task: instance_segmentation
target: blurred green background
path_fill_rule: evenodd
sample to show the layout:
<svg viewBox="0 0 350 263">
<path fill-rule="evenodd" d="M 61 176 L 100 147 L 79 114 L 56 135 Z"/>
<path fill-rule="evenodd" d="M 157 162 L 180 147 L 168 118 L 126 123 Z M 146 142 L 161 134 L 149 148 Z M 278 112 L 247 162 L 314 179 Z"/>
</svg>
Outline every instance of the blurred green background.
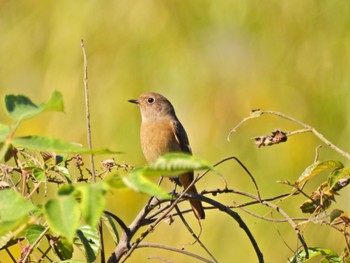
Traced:
<svg viewBox="0 0 350 263">
<path fill-rule="evenodd" d="M 115 157 L 118 163 L 125 162 L 137 166 L 145 164 L 139 145 L 139 132 L 140 118 L 138 109 L 126 101 L 146 91 L 155 91 L 163 94 L 171 100 L 181 121 L 186 128 L 194 153 L 212 163 L 231 155 L 238 157 L 250 170 L 256 179 L 264 198 L 291 190 L 287 186 L 276 184 L 276 180 L 295 180 L 314 159 L 315 148 L 321 143 L 310 134 L 291 137 L 287 143 L 272 147 L 257 149 L 251 140 L 254 136 L 267 134 L 276 128 L 289 131 L 300 127 L 281 119 L 265 116 L 247 123 L 227 141 L 227 133 L 251 110 L 257 108 L 280 111 L 315 127 L 335 144 L 348 151 L 349 132 L 350 36 L 350 3 L 346 1 L 295 0 L 271 1 L 248 0 L 244 1 L 174 0 L 95 1 L 69 0 L 51 1 L 1 0 L 0 8 L 0 94 L 25 94 L 37 102 L 46 102 L 53 89 L 63 92 L 66 114 L 48 113 L 24 124 L 17 135 L 32 134 L 50 135 L 86 145 L 85 116 L 83 86 L 83 60 L 80 40 L 84 38 L 89 62 L 89 80 L 93 143 L 95 148 L 108 148 L 126 152 L 122 155 L 97 157 L 97 162 Z M 256 256 L 246 236 L 234 221 L 216 211 L 208 211 L 203 226 L 202 240 L 220 262 L 257 262 Z M 285 262 L 293 253 L 284 243 L 295 249 L 300 245 L 290 225 L 262 221 L 238 210 L 258 242 L 267 262 Z M 147 200 L 146 196 L 125 190 L 110 194 L 108 209 L 118 214 L 128 224 Z M 192 238 L 177 219 L 173 226 L 162 225 L 147 240 L 184 248 L 206 255 L 196 244 L 191 248 Z M 325 226 L 309 225 L 302 229 L 308 245 L 326 247 L 341 253 L 344 244 L 342 235 Z M 220 166 L 219 171 L 225 175 L 230 187 L 254 193 L 254 189 L 249 179 L 237 164 L 231 162 Z M 155 249 L 139 249 L 128 262 L 145 262 L 148 256 L 160 256 L 179 262 L 188 262 L 187 258 Z M 198 189 L 214 189 L 222 186 L 222 180 L 212 173 L 199 183 Z M 298 208 L 303 199 L 299 197 L 280 204 L 291 216 L 302 216 Z M 349 211 L 349 193 L 344 189 L 335 206 Z M 350 163 L 324 146 L 320 152 L 320 159 L 335 158 Z M 230 204 L 243 200 L 237 196 L 216 197 Z M 269 210 L 257 206 L 248 208 L 253 212 L 269 216 Z M 306 189 L 310 191 L 325 179 L 320 177 Z M 186 216 L 197 232 L 198 227 L 191 213 Z M 5 113 L 0 111 L 1 122 L 11 123 Z M 112 253 L 113 243 L 108 241 L 107 250 Z"/>
</svg>

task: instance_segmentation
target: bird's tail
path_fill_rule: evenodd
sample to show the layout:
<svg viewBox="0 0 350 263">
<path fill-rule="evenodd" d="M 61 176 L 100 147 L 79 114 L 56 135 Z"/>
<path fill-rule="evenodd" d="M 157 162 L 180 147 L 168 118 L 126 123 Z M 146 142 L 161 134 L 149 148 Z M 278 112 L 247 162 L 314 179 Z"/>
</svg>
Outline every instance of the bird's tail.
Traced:
<svg viewBox="0 0 350 263">
<path fill-rule="evenodd" d="M 192 207 L 192 209 L 195 215 L 199 220 L 204 219 L 205 219 L 205 214 L 201 201 L 195 198 L 189 198 L 190 203 Z M 179 176 L 179 180 L 184 188 L 185 189 L 188 187 L 193 180 L 193 173 L 191 174 L 187 173 Z M 187 192 L 190 193 L 198 194 L 197 190 L 194 184 L 188 190 Z"/>
</svg>

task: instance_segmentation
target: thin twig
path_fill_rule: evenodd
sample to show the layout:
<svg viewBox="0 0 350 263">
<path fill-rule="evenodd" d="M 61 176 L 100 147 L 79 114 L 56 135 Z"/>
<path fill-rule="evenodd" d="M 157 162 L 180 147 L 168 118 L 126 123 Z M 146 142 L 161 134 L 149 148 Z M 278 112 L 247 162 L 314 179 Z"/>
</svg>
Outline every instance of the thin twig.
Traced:
<svg viewBox="0 0 350 263">
<path fill-rule="evenodd" d="M 279 207 L 265 200 L 251 194 L 238 191 L 231 189 L 225 189 L 221 191 L 228 192 L 230 192 L 239 193 L 246 196 L 256 200 L 255 203 L 260 203 L 264 205 L 273 209 L 282 215 L 292 227 L 296 233 L 298 238 L 302 244 L 302 245 L 306 252 L 306 257 L 308 257 L 307 246 L 307 245 L 302 235 L 301 235 L 299 227 L 287 213 Z M 202 200 L 202 196 L 197 197 L 201 200 Z M 292 195 L 294 194 L 290 194 L 288 195 Z M 252 203 L 253 202 L 249 203 L 252 204 Z"/>
<path fill-rule="evenodd" d="M 319 153 L 320 148 L 322 148 L 322 145 L 319 145 L 316 147 L 315 154 L 314 162 L 317 162 L 318 161 Z"/>
<path fill-rule="evenodd" d="M 148 256 L 147 259 L 157 259 L 167 263 L 175 263 L 175 262 L 164 258 L 159 256 Z"/>
<path fill-rule="evenodd" d="M 149 233 L 153 232 L 154 228 L 167 216 L 182 199 L 187 192 L 196 181 L 197 180 L 193 180 L 191 184 L 178 196 L 176 200 L 175 199 L 166 211 L 165 211 L 163 215 L 156 220 L 150 225 L 149 226 L 146 231 L 144 231 L 141 235 L 131 247 L 125 254 L 125 258 L 120 262 L 125 262 L 125 261 L 133 252 L 137 246 Z M 142 216 L 145 217 L 146 213 Z"/>
<path fill-rule="evenodd" d="M 288 120 L 292 122 L 296 123 L 304 128 L 303 130 L 299 130 L 296 132 L 290 133 L 287 135 L 293 135 L 297 133 L 311 132 L 318 138 L 328 146 L 335 151 L 343 156 L 349 160 L 350 160 L 350 155 L 348 152 L 344 151 L 336 146 L 323 136 L 322 134 L 312 127 L 292 117 L 286 115 L 279 112 L 268 110 L 264 111 L 260 110 L 256 110 L 258 111 L 255 111 L 249 116 L 245 118 L 234 127 L 230 132 L 227 138 L 228 142 L 229 141 L 232 134 L 233 133 L 237 131 L 237 130 L 242 124 L 251 119 L 259 117 L 264 114 L 266 114 L 275 115 Z"/>
<path fill-rule="evenodd" d="M 261 199 L 260 192 L 257 184 L 255 179 L 248 169 L 237 157 L 233 156 L 228 156 L 230 157 L 227 157 L 214 164 L 213 167 L 216 167 L 227 161 L 234 160 L 243 168 L 248 175 L 252 181 L 256 191 L 259 198 L 260 199 Z M 201 178 L 209 172 L 212 170 L 208 169 L 198 176 L 198 180 L 197 178 L 193 181 L 195 182 L 199 181 Z M 224 188 L 227 189 L 227 187 Z"/>
<path fill-rule="evenodd" d="M 100 262 L 103 263 L 105 263 L 105 249 L 103 235 L 103 229 L 102 220 L 99 220 L 99 226 L 98 224 L 99 230 L 100 242 L 101 260 Z"/>
<path fill-rule="evenodd" d="M 197 259 L 207 263 L 212 263 L 217 261 L 212 261 L 198 255 L 184 250 L 175 248 L 168 246 L 160 244 L 151 243 L 147 242 L 142 242 L 138 244 L 137 248 L 142 248 L 149 247 L 162 249 L 175 252 L 189 256 Z"/>
<path fill-rule="evenodd" d="M 83 53 L 84 63 L 84 86 L 86 114 L 87 135 L 88 139 L 88 146 L 91 151 L 92 149 L 92 144 L 91 125 L 90 112 L 89 103 L 88 82 L 88 62 L 85 47 L 85 46 L 83 38 L 81 41 L 81 45 Z M 94 159 L 94 155 L 90 153 L 90 161 L 92 173 L 92 179 L 95 184 L 96 181 L 95 168 Z"/>
<path fill-rule="evenodd" d="M 248 237 L 251 243 L 252 244 L 258 258 L 259 263 L 263 263 L 264 261 L 263 255 L 254 237 L 245 223 L 241 218 L 238 213 L 237 213 L 233 211 L 228 207 L 224 205 L 219 202 L 202 195 L 196 195 L 195 197 L 199 199 L 200 201 L 208 203 L 214 206 L 220 210 L 221 211 L 226 213 L 232 217 L 244 231 Z M 186 196 L 192 196 L 192 192 L 191 195 L 187 192 Z M 258 197 L 255 198 L 258 200 Z"/>
<path fill-rule="evenodd" d="M 17 261 L 13 256 L 9 249 L 6 247 L 5 248 L 5 249 L 9 256 L 13 261 L 14 263 L 18 262 Z"/>
<path fill-rule="evenodd" d="M 35 186 L 33 190 L 31 192 L 26 198 L 29 199 L 31 198 L 33 194 L 37 191 L 40 186 L 42 182 L 40 180 Z"/>
<path fill-rule="evenodd" d="M 212 259 L 214 262 L 218 262 L 212 254 L 199 238 L 200 235 L 202 230 L 202 226 L 201 225 L 200 220 L 198 220 L 200 227 L 200 233 L 198 236 L 196 235 L 185 219 L 178 206 L 175 206 L 175 208 L 180 218 L 185 226 L 194 238 L 196 240 L 195 242 L 199 243 L 199 244 L 207 253 Z"/>
<path fill-rule="evenodd" d="M 41 240 L 49 230 L 50 228 L 47 226 L 43 231 L 38 237 L 35 241 L 29 248 L 21 261 L 25 263 L 27 260 L 29 256 L 37 245 L 38 245 Z"/>
<path fill-rule="evenodd" d="M 47 255 L 48 253 L 52 248 L 51 246 L 47 246 L 49 247 L 44 251 L 41 250 L 40 247 L 37 247 L 37 248 L 42 254 L 39 260 L 37 261 L 40 262 L 44 261 L 44 258 L 46 258 L 50 261 L 48 262 L 53 262 L 53 260 Z"/>
</svg>

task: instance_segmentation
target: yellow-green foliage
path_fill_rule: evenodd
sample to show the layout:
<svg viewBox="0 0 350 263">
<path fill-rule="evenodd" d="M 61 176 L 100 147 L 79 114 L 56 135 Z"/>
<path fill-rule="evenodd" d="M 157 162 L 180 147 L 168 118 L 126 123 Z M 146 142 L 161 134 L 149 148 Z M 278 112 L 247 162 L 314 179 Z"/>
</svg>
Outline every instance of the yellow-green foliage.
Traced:
<svg viewBox="0 0 350 263">
<path fill-rule="evenodd" d="M 54 89 L 62 92 L 65 102 L 65 114 L 45 114 L 24 124 L 17 135 L 47 135 L 86 145 L 85 119 L 83 85 L 83 59 L 80 40 L 84 38 L 88 57 L 93 144 L 96 149 L 106 147 L 126 153 L 116 157 L 120 163 L 125 162 L 139 166 L 145 164 L 139 145 L 139 112 L 126 102 L 145 91 L 156 91 L 165 95 L 172 101 L 183 124 L 186 128 L 194 153 L 213 163 L 229 155 L 236 155 L 253 173 L 265 197 L 291 190 L 275 181 L 287 179 L 294 182 L 314 158 L 314 149 L 320 142 L 309 135 L 294 137 L 286 143 L 273 147 L 257 149 L 249 138 L 268 133 L 276 128 L 291 130 L 296 126 L 271 117 L 264 117 L 246 124 L 226 142 L 226 135 L 251 109 L 258 108 L 279 110 L 315 127 L 330 140 L 345 150 L 349 150 L 350 46 L 350 5 L 347 1 L 291 0 L 272 1 L 246 0 L 219 1 L 205 0 L 110 0 L 106 1 L 84 0 L 34 1 L 22 0 L 12 1 L 0 0 L 0 94 L 24 94 L 36 101 L 45 101 Z M 232 221 L 209 211 L 203 224 L 203 240 L 220 262 L 256 262 L 256 257 L 249 242 L 237 225 L 232 225 Z M 296 246 L 295 232 L 288 226 L 261 222 L 241 212 L 261 247 L 267 262 L 283 262 L 292 255 L 279 236 L 278 229 L 287 243 Z M 132 192 L 117 192 L 107 200 L 107 206 L 129 223 L 148 198 Z M 304 230 L 308 244 L 332 249 L 340 252 L 336 245 L 344 239 L 339 233 L 322 232 L 319 227 L 310 226 Z M 193 242 L 178 220 L 173 226 L 164 226 L 151 236 L 150 241 L 156 241 L 161 237 L 180 248 Z M 220 169 L 232 187 L 246 191 L 255 191 L 248 178 L 236 165 L 225 165 Z M 223 187 L 217 176 L 200 181 L 199 189 Z M 133 256 L 131 262 L 140 262 L 148 255 L 159 255 L 158 251 L 141 250 Z M 321 160 L 340 158 L 325 146 L 320 151 Z M 300 216 L 298 205 L 289 203 L 283 208 Z M 345 191 L 336 203 L 343 206 L 350 197 Z M 11 123 L 2 109 L 0 115 L 1 123 Z M 112 251 L 114 247 L 112 241 L 105 249 Z M 164 231 L 170 234 L 164 238 Z"/>
</svg>

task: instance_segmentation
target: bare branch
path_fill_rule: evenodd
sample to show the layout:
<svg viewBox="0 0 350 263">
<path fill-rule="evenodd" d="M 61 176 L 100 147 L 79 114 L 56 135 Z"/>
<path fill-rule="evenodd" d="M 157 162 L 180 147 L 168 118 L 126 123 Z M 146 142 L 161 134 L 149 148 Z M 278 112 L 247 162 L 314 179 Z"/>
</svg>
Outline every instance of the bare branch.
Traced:
<svg viewBox="0 0 350 263">
<path fill-rule="evenodd" d="M 137 248 L 143 248 L 147 247 L 163 249 L 166 250 L 171 251 L 189 256 L 197 259 L 204 262 L 209 263 L 218 262 L 216 261 L 212 261 L 198 255 L 184 250 L 175 248 L 168 246 L 160 244 L 151 243 L 147 242 L 142 242 L 138 244 Z"/>
<path fill-rule="evenodd" d="M 236 132 L 239 127 L 244 123 L 251 119 L 259 117 L 264 114 L 276 115 L 277 116 L 286 119 L 299 125 L 304 128 L 302 130 L 294 131 L 296 132 L 287 133 L 287 136 L 289 136 L 300 133 L 309 132 L 313 133 L 319 139 L 333 150 L 340 154 L 344 157 L 350 160 L 350 155 L 348 152 L 344 151 L 336 146 L 327 139 L 319 132 L 311 126 L 304 123 L 298 120 L 286 115 L 279 112 L 269 110 L 265 111 L 260 110 L 256 110 L 251 113 L 251 115 L 245 118 L 237 125 L 231 130 L 227 138 L 229 142 L 232 133 Z"/>
<path fill-rule="evenodd" d="M 214 262 L 218 262 L 212 254 L 199 238 L 200 235 L 202 230 L 202 226 L 200 220 L 197 220 L 200 226 L 200 234 L 197 236 L 192 229 L 188 224 L 184 217 L 183 218 L 183 214 L 178 207 L 179 206 L 175 206 L 175 208 L 179 216 L 186 227 L 191 234 L 193 236 L 197 243 L 199 243 L 201 247 L 205 250 L 212 259 Z"/>
<path fill-rule="evenodd" d="M 84 41 L 82 38 L 81 43 L 81 45 L 83 53 L 84 61 L 84 85 L 85 97 L 86 117 L 87 133 L 88 141 L 88 145 L 89 149 L 92 149 L 92 145 L 91 124 L 90 113 L 89 102 L 88 81 L 88 62 L 85 47 Z M 92 176 L 93 182 L 96 182 L 95 169 L 94 159 L 94 155 L 90 153 L 90 161 L 92 173 Z"/>
</svg>

